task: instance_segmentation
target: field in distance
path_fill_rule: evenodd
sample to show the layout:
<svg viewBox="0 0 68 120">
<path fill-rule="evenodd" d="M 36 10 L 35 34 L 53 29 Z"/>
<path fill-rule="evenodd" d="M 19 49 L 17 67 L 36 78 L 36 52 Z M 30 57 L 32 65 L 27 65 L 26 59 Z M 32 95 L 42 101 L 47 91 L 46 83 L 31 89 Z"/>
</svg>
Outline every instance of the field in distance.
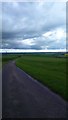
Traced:
<svg viewBox="0 0 68 120">
<path fill-rule="evenodd" d="M 27 73 L 31 76 L 39 81 L 50 89 L 58 94 L 65 99 L 68 99 L 68 97 L 66 95 L 66 56 L 63 54 L 13 54 L 13 55 L 11 54 L 9 55 L 3 55 L 3 63 L 7 62 L 5 61 L 14 60 L 15 58 L 16 64 L 16 65 Z"/>
<path fill-rule="evenodd" d="M 63 57 L 58 56 L 58 57 L 54 55 L 25 55 L 23 56 L 16 61 L 16 65 L 22 69 L 27 73 L 32 76 L 32 77 L 36 79 L 42 83 L 46 86 L 50 88 L 52 90 L 61 95 L 62 97 L 66 99 L 66 59 L 67 58 Z"/>
</svg>

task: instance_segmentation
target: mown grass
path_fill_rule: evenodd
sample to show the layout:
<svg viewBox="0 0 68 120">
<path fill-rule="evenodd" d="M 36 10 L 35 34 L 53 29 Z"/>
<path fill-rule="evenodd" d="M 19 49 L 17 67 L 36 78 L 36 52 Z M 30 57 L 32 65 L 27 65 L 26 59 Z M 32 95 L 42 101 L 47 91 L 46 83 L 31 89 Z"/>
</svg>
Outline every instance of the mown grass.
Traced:
<svg viewBox="0 0 68 120">
<path fill-rule="evenodd" d="M 68 91 L 68 87 L 65 86 L 67 86 L 66 83 L 67 83 L 66 78 L 67 78 L 66 71 L 66 59 L 65 55 L 61 55 L 53 54 L 54 55 L 48 54 L 50 55 L 40 54 L 41 55 L 37 54 L 36 55 L 34 54 L 22 54 L 24 55 L 20 54 L 3 54 L 2 57 L 2 65 L 3 65 L 9 62 L 10 61 L 14 60 L 16 61 L 16 65 L 22 69 L 27 73 L 33 77 L 34 78 L 41 82 L 43 84 L 48 87 L 55 92 L 65 99 L 68 100 L 68 94 L 67 96 L 66 91 Z"/>
<path fill-rule="evenodd" d="M 55 92 L 65 99 L 68 99 L 68 97 L 66 95 L 66 59 L 65 57 L 61 58 L 63 57 L 57 57 L 50 55 L 52 56 L 40 55 L 25 55 L 16 60 L 16 65 L 22 69 L 27 73 L 32 76 L 32 77 L 36 79 L 46 86 L 48 87 Z"/>
</svg>

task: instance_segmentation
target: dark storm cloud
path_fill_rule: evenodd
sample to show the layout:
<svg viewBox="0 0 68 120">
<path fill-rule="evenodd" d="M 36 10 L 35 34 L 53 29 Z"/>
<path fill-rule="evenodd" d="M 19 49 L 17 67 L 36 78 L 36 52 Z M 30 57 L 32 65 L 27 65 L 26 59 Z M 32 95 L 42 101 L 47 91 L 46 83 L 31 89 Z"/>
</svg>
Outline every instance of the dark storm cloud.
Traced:
<svg viewBox="0 0 68 120">
<path fill-rule="evenodd" d="M 2 34 L 3 44 L 3 48 L 19 48 L 30 49 L 28 48 L 35 49 L 42 49 L 47 47 L 45 46 L 49 46 L 52 42 L 52 44 L 55 48 L 56 44 L 56 40 L 51 38 L 42 37 L 44 33 L 47 33 L 48 31 L 52 31 L 57 29 L 57 27 L 59 32 L 59 28 L 64 29 L 65 32 L 65 26 L 66 22 L 65 17 L 65 3 L 50 2 L 46 3 L 48 2 L 15 2 L 11 3 L 7 2 L 8 3 L 3 3 L 2 8 L 3 15 L 2 18 Z M 34 42 L 34 44 L 29 44 L 31 43 L 25 44 L 21 41 L 23 40 L 26 40 L 27 38 L 29 42 L 32 38 Z M 16 41 L 20 41 L 22 43 L 20 44 Z M 53 37 L 53 32 L 52 35 Z"/>
</svg>

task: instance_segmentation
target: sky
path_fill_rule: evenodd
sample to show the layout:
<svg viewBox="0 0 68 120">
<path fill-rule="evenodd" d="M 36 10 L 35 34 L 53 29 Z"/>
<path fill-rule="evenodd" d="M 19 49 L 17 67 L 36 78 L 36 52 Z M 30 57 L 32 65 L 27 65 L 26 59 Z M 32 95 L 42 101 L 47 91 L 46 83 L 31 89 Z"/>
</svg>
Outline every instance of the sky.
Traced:
<svg viewBox="0 0 68 120">
<path fill-rule="evenodd" d="M 66 2 L 46 2 L 40 1 L 42 2 L 6 2 L 2 3 L 2 44 L 0 45 L 0 49 L 14 49 L 37 50 L 35 51 L 40 50 L 44 51 L 47 50 L 66 49 Z"/>
</svg>

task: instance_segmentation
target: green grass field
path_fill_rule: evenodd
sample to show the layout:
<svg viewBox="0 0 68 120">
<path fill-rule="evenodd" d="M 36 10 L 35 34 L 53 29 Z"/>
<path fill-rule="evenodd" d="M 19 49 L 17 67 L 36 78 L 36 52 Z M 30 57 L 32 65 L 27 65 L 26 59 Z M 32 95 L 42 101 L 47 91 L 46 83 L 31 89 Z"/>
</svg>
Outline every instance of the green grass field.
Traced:
<svg viewBox="0 0 68 120">
<path fill-rule="evenodd" d="M 23 56 L 17 60 L 16 61 L 16 65 L 22 69 L 27 73 L 32 76 L 32 77 L 36 79 L 46 86 L 50 88 L 52 90 L 60 95 L 65 99 L 66 99 L 66 59 L 64 58 L 53 57 L 53 56 L 40 55 L 36 56 L 38 55 L 26 55 L 24 56 Z"/>
<path fill-rule="evenodd" d="M 9 61 L 11 60 L 15 60 L 16 61 L 16 65 L 19 67 L 34 78 L 36 79 L 46 86 L 53 91 L 58 94 L 65 99 L 68 100 L 68 94 L 66 97 L 66 58 L 64 54 L 64 56 L 62 55 L 63 56 L 59 55 L 54 55 L 48 54 L 50 55 L 46 54 L 48 55 L 42 54 L 10 54 L 12 55 L 8 54 L 7 55 L 3 55 L 2 59 L 3 63 L 3 65 Z"/>
<path fill-rule="evenodd" d="M 20 55 L 16 54 L 3 54 L 2 57 L 2 66 L 10 61 L 17 59 Z"/>
</svg>

